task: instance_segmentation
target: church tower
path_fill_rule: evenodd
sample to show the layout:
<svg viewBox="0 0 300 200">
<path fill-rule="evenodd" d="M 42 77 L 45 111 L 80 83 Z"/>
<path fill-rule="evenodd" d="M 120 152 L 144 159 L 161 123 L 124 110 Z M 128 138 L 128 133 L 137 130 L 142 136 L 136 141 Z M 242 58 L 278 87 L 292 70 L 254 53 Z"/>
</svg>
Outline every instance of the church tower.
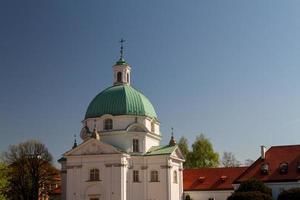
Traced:
<svg viewBox="0 0 300 200">
<path fill-rule="evenodd" d="M 131 86 L 131 68 L 124 58 L 123 53 L 125 40 L 121 40 L 120 58 L 113 67 L 113 85 L 105 89 L 93 98 L 88 107 L 82 123 L 82 128 L 80 134 L 83 143 L 74 145 L 72 149 L 64 154 L 60 161 L 62 168 L 62 193 L 63 200 L 136 200 L 178 200 L 182 199 L 183 190 L 182 171 L 182 165 L 184 159 L 176 143 L 172 133 L 170 144 L 161 146 L 160 144 L 162 136 L 160 130 L 160 123 L 154 107 L 148 98 L 141 92 Z"/>
</svg>

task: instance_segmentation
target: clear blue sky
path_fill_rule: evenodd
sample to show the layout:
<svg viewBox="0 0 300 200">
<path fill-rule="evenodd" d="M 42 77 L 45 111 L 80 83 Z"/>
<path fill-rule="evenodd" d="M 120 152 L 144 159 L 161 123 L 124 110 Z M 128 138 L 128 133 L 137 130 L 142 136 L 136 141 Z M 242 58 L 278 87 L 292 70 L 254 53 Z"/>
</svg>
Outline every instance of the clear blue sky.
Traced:
<svg viewBox="0 0 300 200">
<path fill-rule="evenodd" d="M 156 1 L 131 1 L 127 0 L 113 1 L 85 1 L 67 0 L 29 1 L 2 0 L 0 6 L 0 151 L 6 150 L 9 144 L 14 144 L 32 138 L 38 139 L 45 143 L 56 159 L 73 145 L 73 134 L 79 134 L 83 117 L 89 103 L 96 94 L 112 84 L 112 66 L 119 56 L 119 45 L 117 41 L 122 37 L 126 38 L 125 53 L 126 60 L 132 65 L 132 81 L 134 86 L 142 91 L 153 103 L 160 119 L 163 136 L 163 143 L 167 143 L 170 136 L 170 127 L 174 126 L 176 138 L 185 135 L 191 142 L 201 131 L 210 139 L 218 152 L 232 151 L 242 163 L 246 158 L 257 159 L 260 144 L 270 145 L 293 144 L 300 143 L 300 1 L 253 0 L 219 1 L 176 1 L 172 0 Z"/>
</svg>

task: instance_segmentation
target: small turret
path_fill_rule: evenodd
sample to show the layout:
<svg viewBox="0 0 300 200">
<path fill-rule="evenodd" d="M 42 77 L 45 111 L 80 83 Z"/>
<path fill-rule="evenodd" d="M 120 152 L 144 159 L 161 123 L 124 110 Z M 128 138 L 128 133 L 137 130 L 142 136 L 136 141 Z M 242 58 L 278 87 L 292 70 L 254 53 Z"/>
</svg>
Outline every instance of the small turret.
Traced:
<svg viewBox="0 0 300 200">
<path fill-rule="evenodd" d="M 76 148 L 77 147 L 76 134 L 74 136 L 74 143 L 72 149 Z"/>
<path fill-rule="evenodd" d="M 176 145 L 176 141 L 174 137 L 173 128 L 170 129 L 172 129 L 171 138 L 169 142 L 169 146 L 175 146 Z"/>
</svg>

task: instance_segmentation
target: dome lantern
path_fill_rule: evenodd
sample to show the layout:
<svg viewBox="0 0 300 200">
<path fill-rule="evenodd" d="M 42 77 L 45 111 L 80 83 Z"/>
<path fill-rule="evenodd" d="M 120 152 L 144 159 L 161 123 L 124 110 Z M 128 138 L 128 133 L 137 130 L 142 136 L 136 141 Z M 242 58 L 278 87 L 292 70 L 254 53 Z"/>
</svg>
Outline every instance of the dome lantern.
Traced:
<svg viewBox="0 0 300 200">
<path fill-rule="evenodd" d="M 123 56 L 124 52 L 123 51 L 124 49 L 123 44 L 125 41 L 126 40 L 122 39 L 120 41 L 121 46 L 120 49 L 120 57 L 119 59 L 113 67 L 114 77 L 114 85 L 126 84 L 130 85 L 130 76 L 131 68 L 126 62 Z"/>
</svg>

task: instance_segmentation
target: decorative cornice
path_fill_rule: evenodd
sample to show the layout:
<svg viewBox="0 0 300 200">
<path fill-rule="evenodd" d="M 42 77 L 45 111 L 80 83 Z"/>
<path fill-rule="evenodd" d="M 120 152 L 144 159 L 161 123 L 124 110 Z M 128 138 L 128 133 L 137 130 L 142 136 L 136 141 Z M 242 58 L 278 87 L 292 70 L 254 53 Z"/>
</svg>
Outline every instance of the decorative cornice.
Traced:
<svg viewBox="0 0 300 200">
<path fill-rule="evenodd" d="M 106 166 L 104 167 L 126 167 L 127 165 L 128 164 L 120 163 L 109 163 L 104 165 Z"/>
<path fill-rule="evenodd" d="M 161 165 L 160 167 L 163 169 L 168 169 L 173 167 L 170 165 Z"/>
<path fill-rule="evenodd" d="M 81 168 L 82 168 L 82 165 L 68 165 L 70 166 L 66 166 L 66 169 Z"/>
</svg>

